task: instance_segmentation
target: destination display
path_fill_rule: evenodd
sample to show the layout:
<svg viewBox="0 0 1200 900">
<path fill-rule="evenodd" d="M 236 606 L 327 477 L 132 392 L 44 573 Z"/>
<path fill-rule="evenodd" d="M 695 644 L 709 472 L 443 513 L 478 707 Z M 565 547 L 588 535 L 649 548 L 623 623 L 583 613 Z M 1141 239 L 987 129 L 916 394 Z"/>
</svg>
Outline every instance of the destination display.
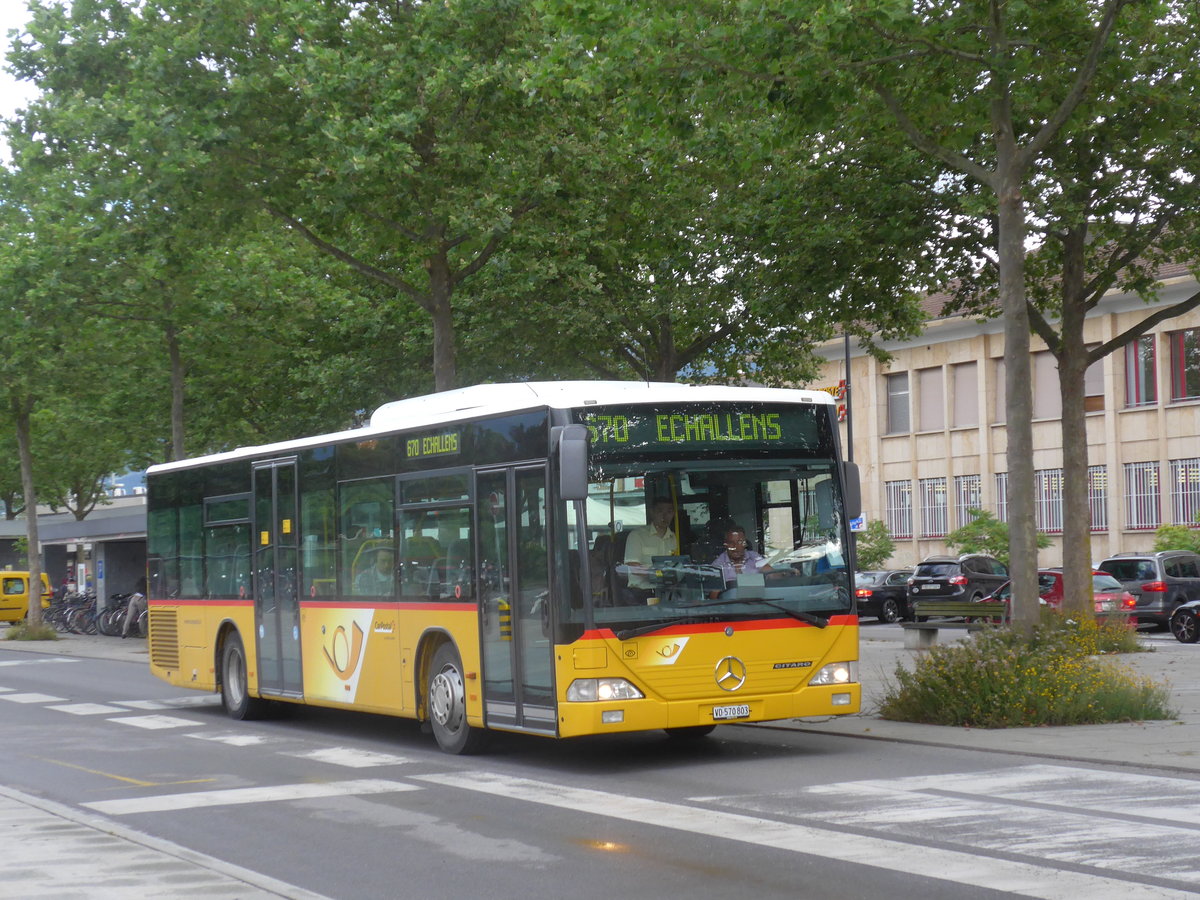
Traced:
<svg viewBox="0 0 1200 900">
<path fill-rule="evenodd" d="M 650 406 L 601 407 L 579 411 L 579 421 L 588 428 L 592 451 L 605 456 L 650 452 L 697 452 L 720 451 L 741 452 L 759 450 L 818 450 L 822 443 L 823 422 L 827 421 L 829 412 L 826 406 L 787 406 L 756 404 L 707 404 L 666 408 Z"/>
<path fill-rule="evenodd" d="M 459 454 L 461 441 L 459 432 L 454 431 L 419 437 L 408 438 L 405 442 L 405 459 L 413 459 L 434 456 Z"/>
</svg>

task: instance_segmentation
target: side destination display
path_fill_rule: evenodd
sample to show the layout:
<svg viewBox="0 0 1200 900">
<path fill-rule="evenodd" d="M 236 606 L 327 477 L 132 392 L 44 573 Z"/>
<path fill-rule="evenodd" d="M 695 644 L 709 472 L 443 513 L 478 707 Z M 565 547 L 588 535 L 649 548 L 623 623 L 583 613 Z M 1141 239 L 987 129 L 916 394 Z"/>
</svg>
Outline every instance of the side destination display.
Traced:
<svg viewBox="0 0 1200 900">
<path fill-rule="evenodd" d="M 579 411 L 579 421 L 588 427 L 592 451 L 605 456 L 652 452 L 672 453 L 735 450 L 740 453 L 749 450 L 818 450 L 823 443 L 822 414 L 827 415 L 827 410 L 816 406 L 738 405 L 724 404 L 665 408 L 649 406 L 600 407 Z"/>
</svg>

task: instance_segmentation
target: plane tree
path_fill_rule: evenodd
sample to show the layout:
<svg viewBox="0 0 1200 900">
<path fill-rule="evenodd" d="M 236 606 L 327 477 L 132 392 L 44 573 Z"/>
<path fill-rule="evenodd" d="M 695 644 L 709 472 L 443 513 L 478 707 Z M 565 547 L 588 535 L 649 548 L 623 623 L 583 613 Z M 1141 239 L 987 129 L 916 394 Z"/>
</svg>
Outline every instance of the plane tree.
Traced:
<svg viewBox="0 0 1200 900">
<path fill-rule="evenodd" d="M 1128 250 L 1082 256 L 1064 246 L 1104 244 L 1138 216 L 1131 230 L 1154 236 L 1150 215 L 1169 197 L 1182 197 L 1192 182 L 1195 119 L 1192 86 L 1196 5 L 1170 0 L 1055 0 L 1034 4 L 987 0 L 871 0 L 857 4 L 772 0 L 738 5 L 714 2 L 662 3 L 649 10 L 618 0 L 595 0 L 583 14 L 597 31 L 614 30 L 638 40 L 625 43 L 630 54 L 637 41 L 662 47 L 678 67 L 700 68 L 719 77 L 772 86 L 797 116 L 809 116 L 835 144 L 846 135 L 872 135 L 879 146 L 918 151 L 936 178 L 924 181 L 956 215 L 946 226 L 964 236 L 960 251 L 970 260 L 989 260 L 994 306 L 1004 321 L 1011 552 L 1016 620 L 1028 628 L 1037 616 L 1029 334 L 1034 327 L 1062 352 L 1064 390 L 1076 392 L 1087 364 L 1078 350 L 1082 303 L 1060 299 L 1066 296 L 1095 297 L 1104 277 L 1149 291 L 1147 271 Z M 1144 153 L 1167 177 L 1146 191 L 1135 176 L 1093 209 L 1087 191 L 1104 192 L 1103 180 Z M 1151 262 L 1189 252 L 1172 233 L 1183 227 L 1176 215 L 1144 249 Z M 1082 589 L 1078 568 L 1087 551 L 1071 545 L 1068 576 L 1076 605 Z M 1061 245 L 1030 264 L 1027 252 L 1045 223 L 1048 245 Z M 1042 285 L 1057 253 L 1058 298 L 1052 302 Z M 1112 208 L 1108 228 L 1087 224 L 1106 204 Z M 1060 314 L 1064 326 L 1056 338 L 1039 319 Z M 1109 144 L 1122 135 L 1144 141 L 1117 149 Z M 1080 282 L 1070 268 L 1093 267 Z M 1159 114 L 1167 120 L 1161 132 L 1152 118 Z M 1080 165 L 1069 174 L 1056 172 L 1066 165 Z M 1042 223 L 1052 213 L 1066 218 Z M 1067 493 L 1073 508 L 1080 495 Z"/>
<path fill-rule="evenodd" d="M 473 0 L 452 4 L 229 0 L 205 4 L 168 0 L 133 5 L 119 0 L 77 0 L 67 9 L 59 3 L 39 4 L 27 37 L 12 55 L 16 71 L 42 85 L 48 133 L 100 149 L 155 185 L 187 186 L 190 198 L 172 189 L 175 210 L 183 201 L 231 214 L 262 211 L 325 255 L 330 271 L 343 266 L 394 299 L 420 308 L 431 322 L 434 387 L 444 390 L 457 384 L 454 297 L 492 261 L 511 236 L 554 200 L 560 174 L 572 157 L 589 152 L 580 112 L 530 95 L 524 84 L 525 69 L 542 44 L 539 18 L 519 0 Z"/>
</svg>

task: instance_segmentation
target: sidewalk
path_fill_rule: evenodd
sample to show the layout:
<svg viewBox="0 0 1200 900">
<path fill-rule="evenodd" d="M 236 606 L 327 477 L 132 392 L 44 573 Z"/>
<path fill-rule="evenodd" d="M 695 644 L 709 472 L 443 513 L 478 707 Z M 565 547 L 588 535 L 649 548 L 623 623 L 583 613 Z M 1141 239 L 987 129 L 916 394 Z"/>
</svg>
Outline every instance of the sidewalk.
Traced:
<svg viewBox="0 0 1200 900">
<path fill-rule="evenodd" d="M 1065 761 L 1125 765 L 1139 768 L 1148 766 L 1191 773 L 1200 771 L 1200 645 L 1179 644 L 1169 633 L 1143 634 L 1142 643 L 1150 652 L 1113 656 L 1108 661 L 1168 687 L 1177 718 L 1170 720 L 1099 725 L 995 729 L 978 729 L 885 721 L 877 715 L 878 703 L 893 679 L 897 664 L 911 667 L 921 651 L 903 649 L 903 631 L 897 626 L 864 626 L 860 632 L 860 677 L 863 683 L 863 711 L 858 715 L 816 720 L 791 720 L 787 727 L 814 732 L 978 750 L 1035 755 Z"/>
</svg>

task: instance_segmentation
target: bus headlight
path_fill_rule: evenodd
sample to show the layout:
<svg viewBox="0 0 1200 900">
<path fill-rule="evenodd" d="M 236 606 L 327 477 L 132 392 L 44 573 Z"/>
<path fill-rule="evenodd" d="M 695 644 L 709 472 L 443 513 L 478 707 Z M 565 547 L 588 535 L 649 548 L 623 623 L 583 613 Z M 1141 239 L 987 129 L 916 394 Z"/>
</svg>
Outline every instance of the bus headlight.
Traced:
<svg viewBox="0 0 1200 900">
<path fill-rule="evenodd" d="M 857 670 L 857 662 L 849 661 L 826 664 L 809 681 L 810 686 L 847 684 L 858 681 Z"/>
<path fill-rule="evenodd" d="M 630 682 L 622 678 L 601 678 L 597 679 L 579 679 L 572 682 L 567 691 L 567 700 L 574 702 L 612 701 L 640 699 L 644 697 L 643 693 Z"/>
</svg>

